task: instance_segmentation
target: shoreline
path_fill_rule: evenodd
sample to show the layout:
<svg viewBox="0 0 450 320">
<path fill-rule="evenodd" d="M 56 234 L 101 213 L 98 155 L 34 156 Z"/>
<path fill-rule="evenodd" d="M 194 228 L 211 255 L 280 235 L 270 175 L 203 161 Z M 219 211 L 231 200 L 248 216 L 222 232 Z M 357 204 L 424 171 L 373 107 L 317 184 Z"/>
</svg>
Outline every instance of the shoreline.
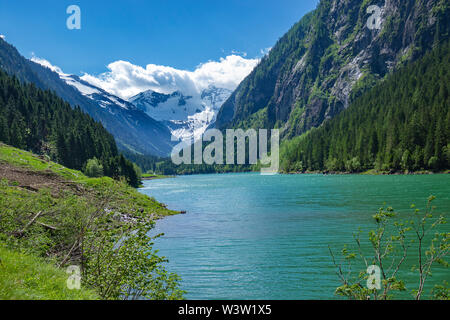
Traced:
<svg viewBox="0 0 450 320">
<path fill-rule="evenodd" d="M 142 181 L 146 181 L 162 179 L 174 178 L 177 176 L 171 176 L 173 175 L 168 176 L 162 175 L 154 175 L 144 176 L 144 174 L 141 178 Z"/>
<path fill-rule="evenodd" d="M 316 171 L 294 172 L 280 172 L 276 174 L 281 175 L 296 175 L 311 174 L 334 175 L 367 175 L 371 176 L 384 175 L 427 175 L 446 174 L 450 174 L 450 170 L 440 171 L 439 172 L 427 171 L 393 172 L 380 172 L 373 169 L 367 171 L 359 172 L 351 172 L 329 171 Z M 170 176 L 152 177 L 142 178 L 141 181 L 149 181 L 153 180 L 162 179 L 175 178 L 179 176 L 209 175 L 227 174 L 254 173 L 259 173 L 259 171 L 243 171 L 241 172 L 223 172 L 201 173 L 193 173 L 176 175 Z"/>
<path fill-rule="evenodd" d="M 338 172 L 332 171 L 316 171 L 294 172 L 283 172 L 279 174 L 293 175 L 310 174 L 334 175 L 360 175 L 377 176 L 381 175 L 385 176 L 392 175 L 427 175 L 446 174 L 450 174 L 450 170 L 447 170 L 439 172 L 426 171 L 396 172 L 380 172 L 373 169 L 362 172 L 342 172 L 336 171 Z"/>
<path fill-rule="evenodd" d="M 139 191 L 139 190 L 143 188 L 142 184 L 141 187 L 135 189 L 138 191 L 138 192 L 148 197 L 151 197 L 165 209 L 176 213 L 172 215 L 176 215 L 180 214 L 183 215 L 187 214 L 187 211 L 183 210 L 173 210 L 168 208 L 166 204 L 156 199 L 152 196 Z M 146 181 L 159 180 L 163 179 L 176 178 L 176 176 L 152 175 L 154 176 L 148 177 L 143 177 L 141 178 L 142 182 Z M 156 221 L 165 218 L 171 215 L 166 215 L 168 216 L 159 216 L 153 217 L 153 220 Z"/>
</svg>

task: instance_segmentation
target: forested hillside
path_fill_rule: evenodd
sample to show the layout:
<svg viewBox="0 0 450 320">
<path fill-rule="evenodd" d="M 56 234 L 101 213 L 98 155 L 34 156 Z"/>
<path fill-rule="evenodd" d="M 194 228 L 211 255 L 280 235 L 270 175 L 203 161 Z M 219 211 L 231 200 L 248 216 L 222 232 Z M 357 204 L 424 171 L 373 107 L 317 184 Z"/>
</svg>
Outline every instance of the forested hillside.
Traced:
<svg viewBox="0 0 450 320">
<path fill-rule="evenodd" d="M 324 121 L 334 117 L 349 106 L 353 100 L 386 76 L 408 62 L 417 60 L 433 47 L 449 39 L 450 31 L 450 2 L 445 0 L 375 0 L 371 1 L 351 0 L 321 0 L 316 10 L 305 16 L 279 40 L 270 52 L 241 84 L 222 107 L 218 115 L 216 124 L 219 129 L 234 127 L 247 128 L 281 128 L 283 138 L 292 138 L 300 135 L 315 127 L 319 127 Z M 376 5 L 379 9 L 380 29 L 367 27 L 373 13 L 369 7 Z"/>
<path fill-rule="evenodd" d="M 82 170 L 88 159 L 97 158 L 101 160 L 105 175 L 116 178 L 125 177 L 131 185 L 137 186 L 139 182 L 132 163 L 119 155 L 113 136 L 106 131 L 102 125 L 83 112 L 78 108 L 72 109 L 70 105 L 62 100 L 52 92 L 39 89 L 33 84 L 22 84 L 16 77 L 11 77 L 4 72 L 0 70 L 0 141 L 10 145 L 42 155 L 46 155 L 59 163 L 72 169 Z"/>
<path fill-rule="evenodd" d="M 450 168 L 450 47 L 448 43 L 437 48 L 419 60 L 398 71 L 357 99 L 350 107 L 335 118 L 324 123 L 322 127 L 315 129 L 304 135 L 284 143 L 281 150 L 282 170 L 289 172 L 296 172 L 320 170 L 357 172 L 370 169 L 376 169 L 380 171 L 409 171 L 430 170 L 439 171 Z"/>
</svg>

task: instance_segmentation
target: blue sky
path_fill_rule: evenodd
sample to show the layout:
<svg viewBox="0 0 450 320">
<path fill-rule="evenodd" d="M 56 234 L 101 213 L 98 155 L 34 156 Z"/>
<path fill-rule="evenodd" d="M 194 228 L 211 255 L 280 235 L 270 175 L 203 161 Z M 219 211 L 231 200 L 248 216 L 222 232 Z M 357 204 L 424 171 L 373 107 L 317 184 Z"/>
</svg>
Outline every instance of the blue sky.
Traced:
<svg viewBox="0 0 450 320">
<path fill-rule="evenodd" d="M 150 0 L 105 1 L 101 0 L 77 1 L 51 0 L 29 1 L 1 0 L 0 5 L 0 33 L 26 57 L 36 56 L 43 58 L 60 67 L 67 73 L 80 74 L 84 72 L 91 74 L 99 74 L 106 71 L 106 65 L 122 59 L 140 67 L 149 64 L 168 66 L 184 70 L 194 70 L 199 64 L 212 60 L 216 61 L 234 52 L 246 52 L 248 58 L 260 57 L 261 50 L 270 47 L 296 22 L 305 14 L 317 6 L 318 0 L 228 0 L 224 1 L 212 0 Z M 66 8 L 73 3 L 81 8 L 82 30 L 67 30 L 66 25 Z"/>
</svg>

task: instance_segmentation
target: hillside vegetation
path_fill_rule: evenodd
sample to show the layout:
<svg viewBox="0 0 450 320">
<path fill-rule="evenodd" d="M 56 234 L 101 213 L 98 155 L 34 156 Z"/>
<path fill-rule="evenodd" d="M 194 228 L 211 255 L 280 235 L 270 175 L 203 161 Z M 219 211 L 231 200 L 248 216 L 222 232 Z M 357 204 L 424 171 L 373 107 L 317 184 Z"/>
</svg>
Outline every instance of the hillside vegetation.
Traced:
<svg viewBox="0 0 450 320">
<path fill-rule="evenodd" d="M 39 89 L 33 84 L 22 84 L 17 78 L 8 76 L 5 72 L 0 70 L 0 141 L 19 148 L 29 150 L 38 154 L 45 155 L 67 167 L 78 170 L 84 169 L 88 159 L 96 158 L 100 160 L 105 175 L 118 179 L 124 176 L 130 185 L 137 187 L 140 183 L 138 174 L 134 168 L 133 164 L 118 153 L 117 147 L 113 136 L 107 132 L 101 123 L 97 122 L 79 108 L 72 109 L 70 105 L 61 99 L 52 92 Z"/>
<path fill-rule="evenodd" d="M 350 107 L 335 118 L 326 122 L 319 128 L 285 143 L 281 149 L 282 167 L 284 171 L 291 172 L 313 171 L 317 170 L 357 172 L 370 169 L 381 171 L 414 171 L 427 170 L 440 171 L 450 168 L 450 47 L 448 43 L 437 48 L 421 59 L 398 71 L 357 99 Z"/>
<path fill-rule="evenodd" d="M 69 169 L 46 159 L 0 143 L 0 237 L 2 265 L 9 270 L 8 275 L 0 276 L 0 298 L 41 299 L 54 298 L 85 298 L 118 299 L 142 297 L 153 299 L 180 299 L 183 293 L 178 289 L 178 277 L 165 271 L 163 265 L 166 260 L 158 256 L 152 247 L 154 239 L 147 234 L 154 224 L 154 220 L 161 217 L 178 213 L 167 209 L 164 205 L 140 193 L 123 181 L 117 181 L 107 177 L 89 178 L 79 171 Z M 82 288 L 89 290 L 68 295 L 62 291 L 61 278 L 66 266 L 76 265 L 81 268 Z M 17 261 L 22 259 L 27 262 L 24 271 L 14 269 Z M 47 278 L 55 280 L 39 290 L 39 284 Z M 18 292 L 17 282 L 26 289 L 29 283 L 33 289 Z M 46 270 L 40 277 L 35 270 Z M 55 271 L 56 266 L 64 269 Z"/>
<path fill-rule="evenodd" d="M 282 136 L 288 138 L 298 136 L 332 118 L 347 108 L 353 100 L 386 76 L 408 62 L 417 60 L 433 47 L 447 41 L 450 35 L 450 3 L 445 0 L 430 0 L 424 1 L 410 0 L 372 1 L 350 0 L 321 0 L 314 11 L 306 15 L 285 34 L 281 37 L 268 54 L 243 82 L 238 87 L 224 104 L 217 117 L 216 128 L 223 129 L 232 127 L 247 128 L 282 128 Z M 368 8 L 373 5 L 380 7 L 381 11 L 380 21 L 381 29 L 371 29 L 366 26 L 372 14 Z"/>
</svg>

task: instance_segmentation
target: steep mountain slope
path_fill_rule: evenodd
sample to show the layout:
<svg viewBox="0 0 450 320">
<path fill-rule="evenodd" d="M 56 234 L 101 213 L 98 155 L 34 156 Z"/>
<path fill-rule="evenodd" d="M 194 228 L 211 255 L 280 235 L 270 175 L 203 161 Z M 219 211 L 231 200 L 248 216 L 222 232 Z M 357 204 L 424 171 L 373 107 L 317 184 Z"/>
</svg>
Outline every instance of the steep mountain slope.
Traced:
<svg viewBox="0 0 450 320">
<path fill-rule="evenodd" d="M 290 172 L 296 172 L 316 170 L 357 172 L 370 169 L 381 171 L 414 171 L 427 170 L 440 171 L 450 169 L 450 46 L 449 43 L 437 47 L 422 58 L 388 76 L 386 80 L 377 85 L 356 99 L 349 108 L 334 118 L 325 122 L 320 128 L 314 129 L 304 135 L 285 142 L 281 147 L 282 170 Z"/>
<path fill-rule="evenodd" d="M 50 158 L 70 168 L 79 170 L 83 169 L 89 159 L 96 158 L 103 164 L 103 174 L 117 179 L 124 178 L 132 185 L 137 187 L 141 183 L 132 163 L 119 154 L 113 136 L 99 123 L 79 108 L 72 109 L 70 105 L 52 92 L 39 89 L 33 84 L 23 84 L 16 78 L 8 75 L 0 69 L 0 141 L 17 147 L 32 151 L 40 155 L 44 159 Z"/>
<path fill-rule="evenodd" d="M 131 104 L 126 101 L 107 92 L 100 88 L 96 87 L 89 83 L 83 80 L 79 77 L 75 75 L 70 75 L 59 73 L 60 78 L 66 82 L 66 84 L 70 85 L 78 90 L 81 94 L 90 99 L 98 103 L 100 107 L 106 109 L 110 112 L 113 112 L 117 106 L 125 110 L 135 110 L 136 108 Z"/>
<path fill-rule="evenodd" d="M 139 109 L 145 112 L 151 117 L 164 123 L 169 129 L 174 137 L 184 140 L 197 139 L 203 134 L 207 127 L 211 125 L 215 122 L 217 113 L 222 105 L 231 94 L 231 91 L 223 88 L 218 88 L 214 86 L 210 86 L 199 94 L 191 95 L 185 95 L 178 91 L 168 94 L 162 94 L 151 90 L 143 92 L 131 98 L 128 100 Z"/>
<path fill-rule="evenodd" d="M 331 118 L 349 106 L 351 101 L 399 66 L 410 60 L 416 60 L 436 44 L 448 39 L 450 27 L 450 3 L 445 0 L 376 0 L 369 1 L 350 0 L 322 0 L 316 10 L 306 16 L 281 38 L 271 51 L 242 83 L 222 107 L 217 118 L 216 126 L 222 129 L 229 127 L 278 127 L 283 129 L 283 136 L 287 138 L 302 134 L 313 127 L 320 126 L 324 120 Z M 380 7 L 380 29 L 369 28 L 367 24 L 375 13 L 367 10 L 372 4 Z"/>
<path fill-rule="evenodd" d="M 172 146 L 170 131 L 161 123 L 153 119 L 143 112 L 135 108 L 130 104 L 101 90 L 83 81 L 77 77 L 57 73 L 37 63 L 28 60 L 21 56 L 15 48 L 0 38 L 0 68 L 4 70 L 9 74 L 17 76 L 21 81 L 34 84 L 42 89 L 54 91 L 57 95 L 74 106 L 79 106 L 96 120 L 101 122 L 104 126 L 115 138 L 119 148 L 141 153 L 165 156 L 170 153 Z"/>
<path fill-rule="evenodd" d="M 107 132 L 101 124 L 93 120 L 90 116 L 78 109 L 72 109 L 69 104 L 50 92 L 41 90 L 32 84 L 24 85 L 15 78 L 9 76 L 0 69 L 0 141 L 14 146 L 32 151 L 39 154 L 46 154 L 73 169 L 81 169 L 84 163 L 89 159 L 95 157 L 102 159 L 118 156 L 116 144 L 111 134 Z M 71 144 L 69 148 L 62 147 L 57 149 L 58 144 L 69 142 L 70 140 Z M 64 163 L 67 158 L 71 163 Z"/>
</svg>

